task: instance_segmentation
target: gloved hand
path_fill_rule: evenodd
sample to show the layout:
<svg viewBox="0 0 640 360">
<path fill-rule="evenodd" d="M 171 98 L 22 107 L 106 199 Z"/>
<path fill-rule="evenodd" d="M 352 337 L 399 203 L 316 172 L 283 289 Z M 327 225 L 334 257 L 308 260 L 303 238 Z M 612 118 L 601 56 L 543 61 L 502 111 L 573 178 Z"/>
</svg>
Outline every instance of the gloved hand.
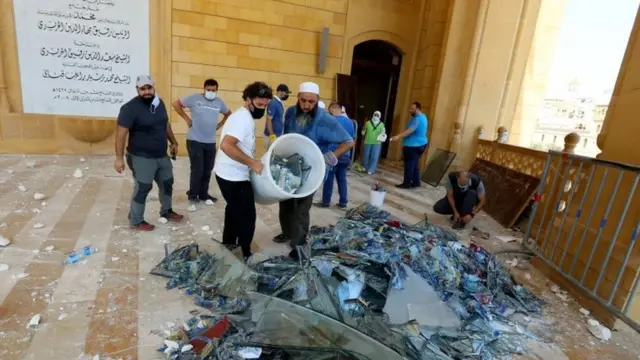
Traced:
<svg viewBox="0 0 640 360">
<path fill-rule="evenodd" d="M 334 153 L 332 152 L 328 152 L 323 155 L 326 164 L 331 167 L 335 166 L 338 164 L 338 160 Z"/>
<path fill-rule="evenodd" d="M 270 135 L 269 134 L 269 138 L 271 142 L 275 141 L 277 138 L 278 137 L 274 134 Z"/>
</svg>

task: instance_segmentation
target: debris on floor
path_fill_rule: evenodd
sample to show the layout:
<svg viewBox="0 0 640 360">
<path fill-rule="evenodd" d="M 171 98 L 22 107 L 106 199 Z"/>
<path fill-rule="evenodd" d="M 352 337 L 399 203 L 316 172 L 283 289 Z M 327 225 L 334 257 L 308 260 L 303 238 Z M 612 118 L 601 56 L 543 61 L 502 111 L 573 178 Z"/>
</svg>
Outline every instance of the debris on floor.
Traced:
<svg viewBox="0 0 640 360">
<path fill-rule="evenodd" d="M 589 319 L 587 322 L 589 331 L 592 335 L 601 340 L 606 341 L 610 340 L 611 336 L 611 331 L 607 328 L 599 323 L 597 320 L 593 319 Z"/>
<path fill-rule="evenodd" d="M 5 247 L 11 244 L 11 241 L 7 238 L 4 236 L 0 234 L 0 247 Z"/>
<path fill-rule="evenodd" d="M 73 174 L 73 176 L 74 178 L 79 179 L 83 177 L 84 175 L 82 171 L 83 170 L 76 168 Z"/>
<path fill-rule="evenodd" d="M 41 200 L 45 199 L 45 195 L 41 193 L 37 192 L 33 195 L 34 200 Z"/>
<path fill-rule="evenodd" d="M 495 236 L 496 238 L 497 239 L 505 243 L 508 243 L 520 240 L 519 238 L 512 236 Z"/>
<path fill-rule="evenodd" d="M 211 326 L 228 329 L 215 337 L 171 334 L 161 351 L 171 354 L 171 359 L 188 359 L 180 353 L 186 344 L 194 347 L 188 351 L 201 355 L 206 347 L 219 358 L 227 359 L 242 354 L 257 354 L 252 348 L 261 349 L 260 359 L 302 359 L 327 351 L 350 355 L 346 358 L 439 360 L 452 359 L 494 359 L 525 351 L 524 343 L 540 338 L 510 316 L 515 313 L 531 316 L 541 312 L 543 302 L 527 289 L 515 282 L 496 257 L 478 245 L 463 246 L 453 233 L 425 221 L 412 226 L 392 220 L 389 213 L 366 204 L 350 210 L 335 225 L 312 228 L 308 237 L 309 243 L 297 249 L 299 260 L 283 257 L 276 257 L 251 264 L 251 269 L 220 244 L 214 255 L 200 250 L 196 243 L 176 248 L 150 272 L 168 278 L 167 289 L 178 288 L 194 298 L 195 304 L 210 310 L 215 318 Z M 181 330 L 198 328 L 201 320 L 189 320 Z"/>
<path fill-rule="evenodd" d="M 474 226 L 470 234 L 472 236 L 477 237 L 484 240 L 489 240 L 491 236 L 490 233 L 482 231 L 482 230 L 477 227 Z"/>
<path fill-rule="evenodd" d="M 30 320 L 27 326 L 27 328 L 33 328 L 37 327 L 40 323 L 41 319 L 41 315 L 38 314 L 38 315 L 33 316 Z"/>
</svg>

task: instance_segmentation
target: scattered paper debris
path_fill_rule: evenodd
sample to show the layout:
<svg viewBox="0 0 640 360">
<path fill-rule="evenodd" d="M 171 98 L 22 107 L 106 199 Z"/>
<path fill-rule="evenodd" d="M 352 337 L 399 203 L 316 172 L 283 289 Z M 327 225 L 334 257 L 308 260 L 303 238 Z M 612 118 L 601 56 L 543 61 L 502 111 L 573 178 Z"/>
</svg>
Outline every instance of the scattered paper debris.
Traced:
<svg viewBox="0 0 640 360">
<path fill-rule="evenodd" d="M 0 228 L 4 228 L 8 226 L 7 225 L 6 223 L 1 223 L 0 226 Z"/>
<path fill-rule="evenodd" d="M 38 214 L 43 212 L 40 210 L 40 209 L 34 208 L 31 210 L 32 212 Z"/>
<path fill-rule="evenodd" d="M 29 168 L 35 168 L 36 166 L 36 162 L 34 161 L 30 161 L 26 163 L 26 166 Z"/>
<path fill-rule="evenodd" d="M 23 185 L 19 185 L 18 188 L 18 190 L 22 192 L 26 192 L 27 190 L 27 188 Z"/>
<path fill-rule="evenodd" d="M 51 245 L 46 247 L 45 246 L 45 250 L 49 252 L 53 251 L 55 248 L 55 246 Z"/>
<path fill-rule="evenodd" d="M 158 220 L 158 223 L 165 224 L 169 221 L 164 217 L 160 217 Z"/>
<path fill-rule="evenodd" d="M 189 344 L 184 345 L 181 349 L 181 353 L 184 353 L 192 350 L 193 349 L 193 345 Z"/>
<path fill-rule="evenodd" d="M 208 231 L 207 233 L 208 235 L 212 235 L 215 233 L 212 231 Z"/>
<path fill-rule="evenodd" d="M 597 320 L 593 319 L 589 319 L 587 322 L 589 331 L 597 338 L 604 341 L 608 341 L 611 337 L 611 331 L 607 328 L 600 324 Z"/>
<path fill-rule="evenodd" d="M 569 298 L 567 294 L 563 292 L 557 292 L 556 295 L 558 297 L 562 300 L 566 302 L 567 300 L 568 302 Z"/>
<path fill-rule="evenodd" d="M 531 280 L 532 277 L 530 273 L 525 273 L 525 277 L 527 280 Z"/>
<path fill-rule="evenodd" d="M 37 192 L 33 195 L 34 200 L 43 200 L 45 197 L 45 195 L 41 193 Z"/>
<path fill-rule="evenodd" d="M 19 273 L 21 274 L 16 274 L 12 276 L 13 279 L 18 280 L 26 278 L 29 275 L 25 273 Z"/>
<path fill-rule="evenodd" d="M 170 340 L 164 340 L 165 347 L 166 345 L 168 349 L 176 350 L 180 348 L 180 346 L 178 342 Z"/>
<path fill-rule="evenodd" d="M 41 206 L 45 207 L 47 204 L 46 200 L 45 202 L 44 200 L 41 204 Z"/>
<path fill-rule="evenodd" d="M 34 229 L 40 229 L 45 227 L 45 225 L 41 223 L 35 223 L 33 226 Z"/>
<path fill-rule="evenodd" d="M 506 264 L 510 267 L 516 267 L 518 264 L 518 260 L 519 259 L 515 258 L 511 260 L 506 260 Z"/>
<path fill-rule="evenodd" d="M 9 169 L 6 171 L 10 174 L 13 174 L 15 171 L 11 169 Z"/>
<path fill-rule="evenodd" d="M 495 236 L 497 239 L 501 241 L 506 243 L 513 242 L 518 240 L 518 238 L 513 236 Z"/>
<path fill-rule="evenodd" d="M 11 241 L 2 235 L 0 235 L 0 247 L 5 247 L 9 245 L 10 245 Z"/>
<path fill-rule="evenodd" d="M 58 318 L 58 320 L 62 320 L 66 318 L 68 315 L 65 313 L 61 313 Z"/>
<path fill-rule="evenodd" d="M 196 207 L 195 204 L 192 204 L 188 206 L 187 209 L 188 212 L 194 212 L 196 211 Z"/>
<path fill-rule="evenodd" d="M 4 264 L 0 264 L 0 272 L 3 272 L 8 270 L 9 269 L 9 265 L 2 263 Z"/>
<path fill-rule="evenodd" d="M 211 206 L 215 204 L 211 199 L 207 199 L 205 202 L 206 205 Z"/>
<path fill-rule="evenodd" d="M 86 162 L 86 159 L 84 158 L 80 158 L 80 162 L 82 163 Z"/>
<path fill-rule="evenodd" d="M 584 308 L 582 308 L 578 311 L 580 311 L 580 313 L 586 316 L 590 315 L 590 311 Z"/>
<path fill-rule="evenodd" d="M 83 177 L 83 173 L 82 170 L 77 168 L 74 173 L 73 176 L 75 178 L 79 179 Z"/>
<path fill-rule="evenodd" d="M 36 327 L 40 324 L 41 316 L 39 314 L 32 317 L 27 326 L 27 328 L 31 328 Z"/>
<path fill-rule="evenodd" d="M 245 347 L 238 350 L 238 355 L 244 359 L 259 359 L 262 353 L 262 348 L 254 347 Z"/>
<path fill-rule="evenodd" d="M 117 257 L 113 257 L 112 256 L 111 261 L 115 262 L 119 260 L 121 258 Z"/>
<path fill-rule="evenodd" d="M 557 293 L 561 290 L 560 289 L 557 285 L 552 285 L 550 289 L 552 291 L 550 292 Z"/>
<path fill-rule="evenodd" d="M 204 231 L 209 231 L 210 229 L 211 228 L 207 225 L 204 226 L 203 225 L 201 229 Z"/>
</svg>

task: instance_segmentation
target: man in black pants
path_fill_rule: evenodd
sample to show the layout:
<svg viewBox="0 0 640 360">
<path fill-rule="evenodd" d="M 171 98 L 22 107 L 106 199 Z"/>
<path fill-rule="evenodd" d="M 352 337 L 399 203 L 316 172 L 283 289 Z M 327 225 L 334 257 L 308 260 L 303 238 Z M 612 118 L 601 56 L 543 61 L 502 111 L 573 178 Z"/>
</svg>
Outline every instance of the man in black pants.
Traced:
<svg viewBox="0 0 640 360">
<path fill-rule="evenodd" d="M 480 177 L 474 174 L 467 172 L 450 172 L 448 176 L 445 186 L 447 193 L 446 197 L 438 201 L 434 206 L 434 211 L 439 214 L 446 215 L 452 215 L 453 225 L 453 229 L 461 229 L 465 227 L 482 208 L 486 204 L 485 189 Z"/>
<path fill-rule="evenodd" d="M 324 155 L 325 162 L 329 168 L 338 165 L 338 158 L 349 151 L 354 145 L 353 139 L 337 120 L 325 110 L 319 107 L 319 96 L 320 90 L 317 84 L 310 82 L 305 82 L 300 85 L 297 104 L 288 108 L 285 114 L 284 134 L 294 133 L 304 135 L 313 141 Z M 289 242 L 291 249 L 289 256 L 295 259 L 298 255 L 296 246 L 305 245 L 310 223 L 310 211 L 313 200 L 313 194 L 303 198 L 290 199 L 279 203 L 279 218 L 282 232 L 272 240 L 277 243 L 284 243 Z M 338 144 L 334 151 L 330 150 L 330 146 Z"/>
<path fill-rule="evenodd" d="M 222 129 L 220 151 L 216 160 L 214 171 L 221 192 L 226 202 L 223 235 L 223 243 L 228 249 L 232 250 L 239 245 L 242 249 L 245 262 L 251 255 L 251 243 L 255 232 L 256 212 L 253 189 L 250 180 L 250 170 L 260 174 L 263 169 L 263 164 L 259 159 L 255 159 L 255 121 L 264 116 L 267 106 L 273 95 L 272 90 L 268 85 L 262 82 L 256 82 L 247 86 L 243 92 L 244 105 L 233 113 Z"/>
<path fill-rule="evenodd" d="M 185 121 L 189 127 L 187 133 L 187 149 L 190 161 L 190 186 L 187 193 L 189 202 L 189 211 L 195 211 L 197 202 L 202 201 L 212 206 L 217 199 L 208 193 L 211 174 L 214 164 L 216 149 L 215 139 L 217 129 L 224 125 L 231 112 L 223 100 L 217 96 L 218 82 L 213 79 L 207 79 L 204 83 L 203 92 L 193 94 L 177 99 L 173 104 L 173 108 Z M 190 118 L 183 109 L 188 108 L 191 114 Z M 220 123 L 217 122 L 221 113 L 224 117 Z"/>
</svg>

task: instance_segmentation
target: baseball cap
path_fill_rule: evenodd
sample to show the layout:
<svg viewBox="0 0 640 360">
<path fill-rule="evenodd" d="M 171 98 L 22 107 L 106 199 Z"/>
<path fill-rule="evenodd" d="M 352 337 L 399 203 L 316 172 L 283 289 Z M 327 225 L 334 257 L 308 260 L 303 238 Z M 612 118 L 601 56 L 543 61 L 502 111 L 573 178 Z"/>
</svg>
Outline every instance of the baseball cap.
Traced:
<svg viewBox="0 0 640 360">
<path fill-rule="evenodd" d="M 150 76 L 146 75 L 141 75 L 136 78 L 136 87 L 140 87 L 147 86 L 147 85 L 154 86 L 154 83 Z"/>
<path fill-rule="evenodd" d="M 286 84 L 281 84 L 277 86 L 276 91 L 280 91 L 285 92 L 285 93 L 290 94 L 291 92 Z"/>
</svg>

